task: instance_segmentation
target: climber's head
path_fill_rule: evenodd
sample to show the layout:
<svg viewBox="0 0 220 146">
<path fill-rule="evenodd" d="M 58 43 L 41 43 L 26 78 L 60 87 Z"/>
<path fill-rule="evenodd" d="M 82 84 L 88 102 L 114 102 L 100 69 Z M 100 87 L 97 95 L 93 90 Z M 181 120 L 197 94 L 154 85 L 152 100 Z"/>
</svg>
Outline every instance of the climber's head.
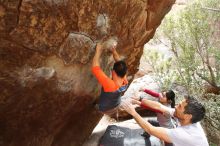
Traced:
<svg viewBox="0 0 220 146">
<path fill-rule="evenodd" d="M 114 63 L 112 75 L 114 81 L 116 78 L 116 80 L 119 79 L 125 80 L 125 81 L 127 85 L 126 73 L 127 75 L 127 66 L 125 62 L 123 61 L 118 61 Z"/>
<path fill-rule="evenodd" d="M 123 61 L 118 61 L 114 63 L 113 70 L 115 71 L 116 75 L 122 78 L 126 75 L 127 71 L 127 66 L 125 62 Z"/>
</svg>

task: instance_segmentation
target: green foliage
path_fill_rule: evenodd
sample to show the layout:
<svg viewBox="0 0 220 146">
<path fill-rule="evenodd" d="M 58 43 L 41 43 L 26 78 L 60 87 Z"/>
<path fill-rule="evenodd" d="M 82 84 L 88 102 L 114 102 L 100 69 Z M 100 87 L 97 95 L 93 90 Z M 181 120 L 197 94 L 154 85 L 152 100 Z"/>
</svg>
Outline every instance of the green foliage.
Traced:
<svg viewBox="0 0 220 146">
<path fill-rule="evenodd" d="M 176 79 L 177 78 L 175 70 L 170 70 L 170 68 L 172 64 L 172 59 L 171 57 L 166 59 L 165 60 L 165 56 L 152 48 L 148 48 L 146 52 L 146 49 L 144 53 L 145 60 L 147 60 L 148 64 L 152 67 L 153 71 L 153 75 L 155 76 L 156 81 L 160 83 L 160 88 L 163 90 L 169 90 L 172 85 L 172 84 Z"/>
<path fill-rule="evenodd" d="M 219 77 L 219 73 L 220 69 L 219 64 L 220 49 L 218 48 L 219 36 L 215 32 L 220 31 L 219 28 L 216 30 L 215 24 L 220 21 L 219 13 L 213 12 L 205 8 L 218 5 L 220 5 L 213 0 L 203 0 L 201 1 L 195 1 L 184 9 L 178 13 L 180 15 L 169 15 L 164 21 L 163 26 L 162 24 L 163 35 L 169 39 L 171 45 L 171 49 L 176 57 L 176 64 L 175 69 L 179 72 L 180 78 L 181 83 L 185 85 L 190 89 L 190 88 L 194 87 L 195 83 L 201 83 L 201 81 L 205 81 L 212 86 L 219 87 L 220 78 Z M 216 62 L 214 65 L 210 63 L 210 58 L 214 59 Z M 216 37 L 213 36 L 217 35 Z"/>
<path fill-rule="evenodd" d="M 170 88 L 173 83 L 180 85 L 186 88 L 189 94 L 197 96 L 205 104 L 207 111 L 207 115 L 205 121 L 206 129 L 209 135 L 209 141 L 215 145 L 220 139 L 218 134 L 220 134 L 220 119 L 218 115 L 220 111 L 220 99 L 219 95 L 209 94 L 205 92 L 205 84 L 211 86 L 220 91 L 220 5 L 219 1 L 213 0 L 194 0 L 179 12 L 171 13 L 165 18 L 161 26 L 154 39 L 154 43 L 158 43 L 158 40 L 167 40 L 162 42 L 173 52 L 173 57 L 167 60 L 165 59 L 159 54 L 149 50 L 146 56 L 149 64 L 153 66 L 154 73 L 158 78 L 163 88 Z"/>
</svg>

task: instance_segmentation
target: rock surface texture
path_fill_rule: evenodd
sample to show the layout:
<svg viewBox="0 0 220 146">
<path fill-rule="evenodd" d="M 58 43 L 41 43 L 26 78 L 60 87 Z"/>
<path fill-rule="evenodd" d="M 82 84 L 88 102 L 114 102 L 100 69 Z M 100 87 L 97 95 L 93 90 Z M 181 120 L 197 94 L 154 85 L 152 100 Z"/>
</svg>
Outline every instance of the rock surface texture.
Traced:
<svg viewBox="0 0 220 146">
<path fill-rule="evenodd" d="M 0 0 L 0 145 L 5 146 L 77 146 L 82 145 L 83 141 L 88 137 L 102 116 L 101 114 L 96 111 L 93 104 L 97 99 L 100 87 L 91 73 L 91 63 L 96 42 L 105 39 L 107 45 L 113 40 L 118 42 L 117 50 L 124 58 L 129 68 L 129 75 L 131 79 L 137 70 L 142 53 L 144 44 L 152 38 L 156 29 L 165 15 L 170 10 L 175 0 L 65 0 Z M 112 60 L 111 54 L 106 51 L 102 57 L 102 66 L 105 72 L 109 73 L 110 67 Z"/>
</svg>

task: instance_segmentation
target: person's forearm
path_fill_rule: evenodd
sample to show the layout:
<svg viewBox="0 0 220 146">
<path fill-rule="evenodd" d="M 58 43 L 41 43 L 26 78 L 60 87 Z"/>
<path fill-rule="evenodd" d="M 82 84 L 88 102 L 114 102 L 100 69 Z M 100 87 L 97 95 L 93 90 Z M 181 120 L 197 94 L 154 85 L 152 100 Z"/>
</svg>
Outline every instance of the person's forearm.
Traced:
<svg viewBox="0 0 220 146">
<path fill-rule="evenodd" d="M 150 110 L 154 112 L 163 114 L 160 110 L 152 108 L 144 104 L 141 104 L 140 106 L 145 109 Z"/>
<path fill-rule="evenodd" d="M 146 121 L 136 112 L 132 114 L 133 117 L 138 124 L 147 132 L 151 135 L 155 136 L 156 137 L 165 141 L 166 142 L 170 143 L 172 142 L 168 135 L 166 131 L 166 128 L 160 127 L 155 127 L 150 124 L 146 119 Z"/>
<path fill-rule="evenodd" d="M 150 108 L 161 112 L 162 113 L 165 111 L 161 108 L 161 104 L 155 101 L 153 101 L 146 99 L 142 99 L 141 106 L 146 106 Z"/>
<path fill-rule="evenodd" d="M 97 44 L 96 49 L 95 55 L 94 55 L 92 63 L 92 67 L 99 66 L 100 66 L 100 58 L 102 51 L 100 44 Z"/>
<path fill-rule="evenodd" d="M 159 98 L 160 94 L 151 90 L 147 89 L 144 89 L 144 92 L 154 97 Z"/>
<path fill-rule="evenodd" d="M 96 53 L 93 59 L 92 64 L 93 67 L 98 66 L 100 66 L 100 61 L 99 61 L 101 54 L 100 52 L 96 52 Z"/>
<path fill-rule="evenodd" d="M 151 134 L 151 130 L 152 126 L 149 122 L 148 123 L 146 119 L 146 121 L 136 112 L 132 114 L 132 115 L 135 120 L 144 130 L 150 134 Z"/>
<path fill-rule="evenodd" d="M 116 61 L 120 61 L 121 59 L 119 55 L 116 50 L 112 52 L 114 60 Z"/>
</svg>

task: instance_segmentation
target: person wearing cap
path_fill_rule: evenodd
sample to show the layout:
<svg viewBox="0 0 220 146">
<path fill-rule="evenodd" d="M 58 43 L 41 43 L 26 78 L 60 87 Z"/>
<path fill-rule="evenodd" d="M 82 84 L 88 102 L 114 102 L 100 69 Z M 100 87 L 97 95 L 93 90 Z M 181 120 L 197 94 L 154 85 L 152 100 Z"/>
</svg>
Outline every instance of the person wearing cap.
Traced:
<svg viewBox="0 0 220 146">
<path fill-rule="evenodd" d="M 116 50 L 116 44 L 112 46 L 113 47 L 109 50 L 112 52 L 114 60 L 116 61 L 113 66 L 112 74 L 112 78 L 108 77 L 103 71 L 100 66 L 100 58 L 104 48 L 101 43 L 98 43 L 96 47 L 96 51 L 92 62 L 92 72 L 93 74 L 96 78 L 101 86 L 102 86 L 101 91 L 99 102 L 99 112 L 100 110 L 103 114 L 107 114 L 109 115 L 113 114 L 118 111 L 119 108 L 121 103 L 121 99 L 122 93 L 126 90 L 128 82 L 127 79 L 127 67 L 125 62 L 121 60 L 119 55 Z"/>
</svg>

